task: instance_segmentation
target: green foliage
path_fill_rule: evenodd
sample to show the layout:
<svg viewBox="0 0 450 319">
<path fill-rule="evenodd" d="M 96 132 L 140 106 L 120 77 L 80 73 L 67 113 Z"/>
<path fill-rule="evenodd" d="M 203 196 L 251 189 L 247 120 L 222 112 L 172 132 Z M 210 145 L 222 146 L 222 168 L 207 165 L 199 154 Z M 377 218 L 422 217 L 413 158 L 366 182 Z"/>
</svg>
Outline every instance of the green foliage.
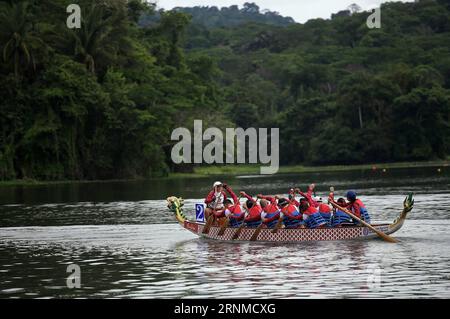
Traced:
<svg viewBox="0 0 450 319">
<path fill-rule="evenodd" d="M 0 179 L 30 178 L 43 179 L 94 179 L 144 177 L 168 174 L 166 148 L 170 143 L 170 134 L 172 130 L 211 108 L 217 109 L 218 97 L 217 86 L 211 81 L 218 71 L 212 60 L 203 55 L 186 59 L 180 43 L 190 18 L 184 14 L 175 12 L 163 13 L 159 23 L 150 28 L 138 28 L 137 23 L 143 13 L 150 14 L 154 9 L 144 1 L 108 0 L 97 2 L 83 0 L 77 1 L 82 9 L 82 28 L 70 30 L 65 25 L 66 16 L 65 7 L 74 1 L 52 0 L 41 5 L 34 1 L 17 1 L 0 4 L 0 32 L 2 59 L 0 66 L 0 111 Z M 218 119 L 222 120 L 224 116 L 219 114 Z"/>
<path fill-rule="evenodd" d="M 37 51 L 39 46 L 45 50 L 45 46 L 40 38 L 36 34 L 35 30 L 33 30 L 33 18 L 29 4 L 25 0 L 17 3 L 0 3 L 0 40 L 2 44 L 1 49 L 1 57 L 7 69 L 13 70 L 14 75 L 16 80 L 31 68 L 32 72 L 36 70 L 36 56 L 35 51 Z"/>
<path fill-rule="evenodd" d="M 191 15 L 193 24 L 197 25 L 201 25 L 207 28 L 229 27 L 233 27 L 252 22 L 263 23 L 269 25 L 286 26 L 295 22 L 291 17 L 282 17 L 279 13 L 268 10 L 263 11 L 254 3 L 245 2 L 240 10 L 237 5 L 219 8 L 214 6 L 178 7 L 174 10 Z"/>
<path fill-rule="evenodd" d="M 279 127 L 281 134 L 281 162 L 285 164 L 338 164 L 444 158 L 449 154 L 449 114 L 447 110 L 450 72 L 450 31 L 448 27 L 450 14 L 446 1 L 423 0 L 416 3 L 387 3 L 382 5 L 382 29 L 367 29 L 366 22 L 369 12 L 342 11 L 332 16 L 331 20 L 315 19 L 303 24 L 292 24 L 281 28 L 273 25 L 247 24 L 235 28 L 191 27 L 185 42 L 190 54 L 208 54 L 216 61 L 221 70 L 217 83 L 223 87 L 226 108 L 231 119 L 239 126 Z"/>
<path fill-rule="evenodd" d="M 382 5 L 382 29 L 368 29 L 365 22 L 370 12 L 340 11 L 329 20 L 315 19 L 301 25 L 274 12 L 262 11 L 252 2 L 243 6 L 178 8 L 166 12 L 143 0 L 61 0 L 33 1 L 0 1 L 0 180 L 21 178 L 44 179 L 97 179 L 160 176 L 177 169 L 169 159 L 172 129 L 180 126 L 191 128 L 194 119 L 202 119 L 204 127 L 280 127 L 281 164 L 349 164 L 449 158 L 450 150 L 450 11 L 448 1 L 423 0 L 412 3 L 390 2 Z M 69 30 L 66 26 L 66 6 L 74 2 L 80 4 L 82 11 L 82 29 Z"/>
</svg>

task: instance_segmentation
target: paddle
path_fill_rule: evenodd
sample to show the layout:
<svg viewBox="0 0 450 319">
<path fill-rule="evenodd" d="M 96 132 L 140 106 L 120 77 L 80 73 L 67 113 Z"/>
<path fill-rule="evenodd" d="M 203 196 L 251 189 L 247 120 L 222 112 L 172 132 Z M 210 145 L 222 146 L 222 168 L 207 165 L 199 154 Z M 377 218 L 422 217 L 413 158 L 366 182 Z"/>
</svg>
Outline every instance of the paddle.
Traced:
<svg viewBox="0 0 450 319">
<path fill-rule="evenodd" d="M 252 236 L 251 235 L 250 241 L 255 241 L 263 228 L 264 228 L 264 224 L 262 222 L 256 229 Z"/>
<path fill-rule="evenodd" d="M 228 216 L 224 223 L 221 227 L 218 233 L 219 236 L 222 236 L 225 232 L 226 229 L 229 225 L 230 220 Z M 238 199 L 236 204 L 235 202 L 235 205 L 239 203 L 240 205 L 240 201 L 241 197 L 240 195 Z"/>
<path fill-rule="evenodd" d="M 330 202 L 330 198 L 334 200 L 334 187 L 330 187 L 330 193 L 328 202 Z"/>
<path fill-rule="evenodd" d="M 316 197 L 315 186 L 315 184 L 313 183 L 309 185 L 309 188 L 311 188 L 313 193 L 313 196 Z"/>
<path fill-rule="evenodd" d="M 334 200 L 334 189 L 335 191 L 334 187 L 330 187 L 330 192 L 328 200 L 328 203 L 329 205 L 331 201 L 330 198 L 333 200 Z M 335 215 L 335 210 L 331 210 L 330 223 L 331 226 L 333 224 L 333 220 Z"/>
<path fill-rule="evenodd" d="M 282 227 L 283 221 L 283 217 L 281 217 L 281 211 L 280 213 L 280 217 L 277 222 L 277 223 L 274 228 L 270 231 L 274 234 L 277 233 L 278 230 Z M 294 195 L 293 199 L 295 199 L 295 188 L 294 190 L 293 197 Z"/>
<path fill-rule="evenodd" d="M 330 201 L 331 205 L 336 208 L 344 212 L 354 219 L 358 221 L 362 224 L 370 229 L 383 239 L 388 242 L 396 243 L 399 241 L 394 238 L 382 232 L 363 220 L 359 218 L 353 214 L 348 210 L 347 209 L 340 206 L 332 201 Z"/>
<path fill-rule="evenodd" d="M 204 228 L 202 232 L 204 234 L 208 234 L 211 227 L 213 223 L 214 219 L 214 215 L 213 214 L 209 216 L 206 223 Z"/>
<path fill-rule="evenodd" d="M 277 233 L 277 232 L 281 227 L 283 223 L 283 219 L 281 216 L 278 220 L 277 224 L 275 225 L 274 229 L 273 229 L 270 231 L 274 234 Z"/>
<path fill-rule="evenodd" d="M 229 225 L 230 220 L 228 219 L 230 218 L 226 218 L 226 219 L 220 229 L 218 233 L 218 236 L 222 236 L 225 232 L 225 231 Z"/>
<path fill-rule="evenodd" d="M 236 231 L 232 238 L 232 240 L 233 240 L 237 239 L 242 231 L 242 230 L 245 226 L 245 216 L 244 219 L 242 223 Z M 246 207 L 247 212 L 248 214 L 248 211 Z M 242 192 L 241 193 L 242 195 Z"/>
<path fill-rule="evenodd" d="M 242 230 L 245 226 L 245 221 L 242 222 L 242 223 L 236 231 L 232 238 L 232 240 L 234 240 L 238 238 Z"/>
</svg>

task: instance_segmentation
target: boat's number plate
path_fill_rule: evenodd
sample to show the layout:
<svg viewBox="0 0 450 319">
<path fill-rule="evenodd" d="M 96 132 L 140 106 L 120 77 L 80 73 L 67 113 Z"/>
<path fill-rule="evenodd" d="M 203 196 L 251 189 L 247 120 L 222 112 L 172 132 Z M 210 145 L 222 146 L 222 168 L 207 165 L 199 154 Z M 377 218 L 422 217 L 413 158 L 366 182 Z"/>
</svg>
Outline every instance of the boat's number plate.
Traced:
<svg viewBox="0 0 450 319">
<path fill-rule="evenodd" d="M 204 215 L 205 209 L 203 204 L 196 204 L 195 206 L 196 216 L 196 220 L 199 222 L 204 222 Z"/>
</svg>

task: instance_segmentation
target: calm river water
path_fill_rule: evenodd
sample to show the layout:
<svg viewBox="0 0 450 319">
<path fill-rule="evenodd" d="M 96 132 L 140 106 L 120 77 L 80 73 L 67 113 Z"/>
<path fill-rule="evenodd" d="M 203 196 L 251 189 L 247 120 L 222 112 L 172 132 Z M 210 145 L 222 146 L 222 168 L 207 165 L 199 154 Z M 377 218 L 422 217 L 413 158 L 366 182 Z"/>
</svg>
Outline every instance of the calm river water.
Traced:
<svg viewBox="0 0 450 319">
<path fill-rule="evenodd" d="M 196 179 L 159 180 L 135 182 L 118 182 L 0 188 L 0 298 L 224 298 L 228 297 L 273 298 L 391 298 L 450 297 L 450 167 L 446 166 L 439 171 L 435 168 L 405 169 L 312 174 L 280 175 L 270 177 L 248 176 Z M 226 243 L 201 240 L 179 226 L 165 206 L 165 198 L 170 195 L 177 195 L 187 199 L 185 206 L 187 215 L 192 217 L 194 204 L 200 202 L 216 178 L 226 181 L 236 190 L 245 190 L 250 193 L 284 194 L 289 187 L 298 186 L 304 189 L 311 182 L 317 183 L 317 195 L 326 196 L 331 185 L 339 196 L 349 188 L 356 189 L 375 221 L 392 221 L 402 209 L 402 201 L 408 192 L 415 193 L 415 206 L 404 227 L 394 235 L 402 241 L 398 244 L 389 244 L 380 240 L 303 243 L 296 244 Z M 67 288 L 67 267 L 72 264 L 79 265 L 81 273 L 81 288 Z"/>
</svg>

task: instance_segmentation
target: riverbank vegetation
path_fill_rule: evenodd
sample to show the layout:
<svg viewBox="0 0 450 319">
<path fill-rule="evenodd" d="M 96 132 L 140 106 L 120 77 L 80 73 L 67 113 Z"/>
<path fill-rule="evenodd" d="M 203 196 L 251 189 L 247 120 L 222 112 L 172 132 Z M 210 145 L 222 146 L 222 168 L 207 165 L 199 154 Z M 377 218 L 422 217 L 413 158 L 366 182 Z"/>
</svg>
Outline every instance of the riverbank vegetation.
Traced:
<svg viewBox="0 0 450 319">
<path fill-rule="evenodd" d="M 405 162 L 346 165 L 314 166 L 293 165 L 280 167 L 278 174 L 324 173 L 325 172 L 340 172 L 369 170 L 378 171 L 385 173 L 393 169 L 412 168 L 420 168 L 435 167 L 437 174 L 448 174 L 450 167 L 450 157 L 447 160 L 439 161 Z M 168 174 L 170 176 L 152 178 L 152 180 L 159 179 L 168 179 L 199 178 L 231 176 L 260 175 L 260 165 L 227 165 L 225 166 L 200 166 L 194 167 L 192 172 L 187 173 L 177 172 Z M 0 187 L 17 186 L 37 186 L 59 184 L 88 183 L 93 182 L 97 183 L 102 182 L 125 182 L 143 180 L 141 177 L 137 179 L 123 179 L 101 180 L 71 180 L 45 181 L 32 179 L 18 180 L 0 181 Z"/>
<path fill-rule="evenodd" d="M 420 162 L 405 162 L 383 163 L 365 164 L 343 165 L 333 165 L 313 166 L 295 165 L 281 166 L 278 173 L 281 174 L 309 173 L 322 172 L 339 172 L 357 170 L 384 170 L 404 168 L 417 168 L 434 167 L 442 169 L 449 167 L 450 161 L 425 161 Z M 260 174 L 260 166 L 256 165 L 231 165 L 227 166 L 202 166 L 194 168 L 194 174 L 201 176 L 216 175 L 256 175 Z"/>
<path fill-rule="evenodd" d="M 387 3 L 382 6 L 382 29 L 370 29 L 365 25 L 369 12 L 341 11 L 328 20 L 315 19 L 301 25 L 250 4 L 241 9 L 221 10 L 202 8 L 161 11 L 141 0 L 68 1 L 64 0 L 13 0 L 0 2 L 0 180 L 81 180 L 143 178 L 166 175 L 181 170 L 170 161 L 171 131 L 178 127 L 192 128 L 194 119 L 202 119 L 204 127 L 280 127 L 280 159 L 283 166 L 298 168 L 321 165 L 355 165 L 377 162 L 423 161 L 445 159 L 450 153 L 450 7 L 444 0 L 424 0 L 414 3 Z M 81 4 L 83 18 L 81 29 L 68 29 L 66 7 L 73 2 Z M 224 168 L 182 166 L 186 170 L 201 175 Z M 245 171 L 246 167 L 230 166 L 225 173 Z M 207 10 L 215 12 L 217 23 L 213 23 Z M 232 17 L 236 18 L 228 24 L 223 16 Z"/>
</svg>

